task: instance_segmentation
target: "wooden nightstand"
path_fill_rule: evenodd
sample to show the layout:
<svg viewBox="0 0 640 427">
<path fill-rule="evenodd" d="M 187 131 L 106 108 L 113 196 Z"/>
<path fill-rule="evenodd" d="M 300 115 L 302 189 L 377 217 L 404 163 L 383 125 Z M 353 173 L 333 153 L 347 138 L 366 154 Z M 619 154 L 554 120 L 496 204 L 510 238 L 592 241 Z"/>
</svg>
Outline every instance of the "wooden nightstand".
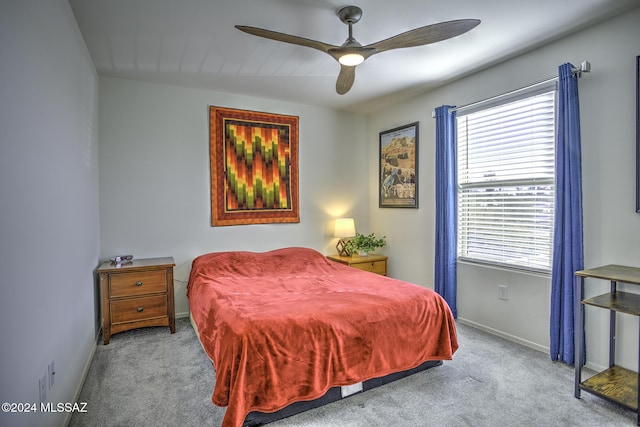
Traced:
<svg viewBox="0 0 640 427">
<path fill-rule="evenodd" d="M 111 335 L 117 333 L 141 327 L 156 326 L 169 326 L 171 333 L 175 333 L 175 321 L 173 275 L 174 259 L 170 257 L 160 258 L 135 259 L 130 263 L 123 265 L 116 265 L 110 262 L 103 263 L 97 270 L 100 278 L 101 290 L 103 341 L 105 345 L 109 343 Z"/>
<path fill-rule="evenodd" d="M 386 276 L 387 270 L 387 256 L 372 254 L 374 255 L 362 256 L 347 256 L 331 255 L 327 256 L 328 259 L 362 270 L 367 271 Z"/>
</svg>

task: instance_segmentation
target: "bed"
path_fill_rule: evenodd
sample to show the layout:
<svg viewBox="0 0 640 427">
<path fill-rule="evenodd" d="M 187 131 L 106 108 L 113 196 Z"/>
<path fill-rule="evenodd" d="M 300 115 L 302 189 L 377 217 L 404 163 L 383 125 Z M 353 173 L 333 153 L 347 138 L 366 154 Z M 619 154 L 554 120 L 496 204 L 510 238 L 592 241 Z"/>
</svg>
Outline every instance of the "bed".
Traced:
<svg viewBox="0 0 640 427">
<path fill-rule="evenodd" d="M 205 351 L 213 364 L 217 376 L 211 401 L 216 405 L 227 407 L 222 426 L 227 427 L 242 426 L 250 417 L 257 424 L 270 421 L 260 415 L 287 416 L 305 409 L 305 401 L 317 406 L 337 391 L 367 388 L 451 359 L 458 346 L 454 320 L 448 305 L 438 294 L 427 288 L 357 269 L 331 261 L 317 251 L 306 248 L 284 248 L 267 252 L 222 252 L 205 254 L 194 259 L 187 288 L 192 321 Z"/>
</svg>

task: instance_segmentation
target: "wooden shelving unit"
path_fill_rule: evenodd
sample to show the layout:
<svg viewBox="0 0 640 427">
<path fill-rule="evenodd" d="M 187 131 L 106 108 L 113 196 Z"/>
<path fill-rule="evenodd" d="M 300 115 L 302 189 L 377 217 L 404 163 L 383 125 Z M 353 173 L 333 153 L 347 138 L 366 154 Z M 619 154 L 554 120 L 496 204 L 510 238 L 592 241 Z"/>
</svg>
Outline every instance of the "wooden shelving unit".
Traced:
<svg viewBox="0 0 640 427">
<path fill-rule="evenodd" d="M 585 391 L 618 404 L 637 413 L 637 424 L 640 425 L 640 396 L 638 392 L 640 388 L 640 377 L 638 373 L 615 365 L 616 312 L 623 313 L 640 317 L 640 295 L 628 292 L 621 292 L 616 289 L 619 282 L 636 285 L 640 285 L 640 268 L 617 265 L 608 265 L 597 268 L 579 271 L 575 273 L 580 279 L 577 286 L 578 312 L 576 317 L 575 340 L 576 345 L 575 378 L 575 397 L 580 398 L 581 389 Z M 582 382 L 582 341 L 584 333 L 584 308 L 587 305 L 610 310 L 609 359 L 609 368 Z M 611 281 L 610 292 L 583 300 L 585 278 L 596 278 Z M 638 367 L 640 371 L 640 354 Z"/>
</svg>

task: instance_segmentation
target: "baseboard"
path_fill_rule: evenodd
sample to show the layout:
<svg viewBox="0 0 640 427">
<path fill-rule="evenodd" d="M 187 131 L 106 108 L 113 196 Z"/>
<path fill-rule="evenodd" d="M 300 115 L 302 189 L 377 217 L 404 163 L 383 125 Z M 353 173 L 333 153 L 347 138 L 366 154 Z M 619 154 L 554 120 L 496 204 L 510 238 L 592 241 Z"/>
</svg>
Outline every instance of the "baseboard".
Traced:
<svg viewBox="0 0 640 427">
<path fill-rule="evenodd" d="M 81 380 L 78 385 L 74 394 L 73 402 L 77 402 L 80 397 L 81 392 L 85 382 L 97 349 L 97 348 L 101 334 L 99 332 L 93 344 L 91 351 L 83 369 Z M 64 423 L 65 426 L 69 426 L 73 413 L 71 412 L 67 412 Z"/>
<path fill-rule="evenodd" d="M 549 354 L 549 348 L 520 338 L 474 322 L 458 317 L 456 321 L 483 331 L 517 343 L 536 350 Z M 593 370 L 595 372 L 600 372 L 606 370 L 608 366 L 603 366 L 586 361 L 585 368 Z"/>
<path fill-rule="evenodd" d="M 549 353 L 549 348 L 527 340 L 521 338 L 486 326 L 463 318 L 459 317 L 458 316 L 457 321 L 461 323 L 500 337 L 508 340 L 545 353 Z"/>
<path fill-rule="evenodd" d="M 186 312 L 176 313 L 175 316 L 176 320 L 178 318 L 185 318 L 189 317 L 189 313 L 188 311 Z"/>
<path fill-rule="evenodd" d="M 597 372 L 601 372 L 607 370 L 609 366 L 605 366 L 594 364 L 591 362 L 586 362 L 584 366 L 587 369 L 589 369 L 597 373 Z"/>
</svg>

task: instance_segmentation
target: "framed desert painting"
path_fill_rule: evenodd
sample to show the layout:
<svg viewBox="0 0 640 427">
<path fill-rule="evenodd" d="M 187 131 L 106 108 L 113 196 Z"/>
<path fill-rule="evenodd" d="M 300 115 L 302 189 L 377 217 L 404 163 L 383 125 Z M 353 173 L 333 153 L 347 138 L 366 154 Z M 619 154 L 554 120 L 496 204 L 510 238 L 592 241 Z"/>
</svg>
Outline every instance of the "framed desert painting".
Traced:
<svg viewBox="0 0 640 427">
<path fill-rule="evenodd" d="M 418 144 L 418 122 L 405 125 L 379 133 L 379 207 L 418 208 L 418 166 L 417 162 Z"/>
<path fill-rule="evenodd" d="M 299 223 L 298 176 L 298 116 L 293 116 L 210 106 L 210 154 L 212 226 L 277 223 Z"/>
</svg>

